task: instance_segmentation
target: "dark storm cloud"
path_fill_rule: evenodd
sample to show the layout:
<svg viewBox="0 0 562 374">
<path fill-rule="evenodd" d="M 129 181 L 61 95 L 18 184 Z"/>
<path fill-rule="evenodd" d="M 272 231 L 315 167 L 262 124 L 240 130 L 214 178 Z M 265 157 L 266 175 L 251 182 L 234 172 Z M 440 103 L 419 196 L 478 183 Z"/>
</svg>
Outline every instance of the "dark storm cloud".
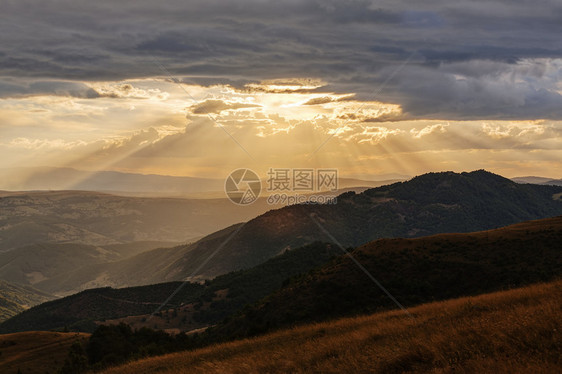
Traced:
<svg viewBox="0 0 562 374">
<path fill-rule="evenodd" d="M 406 117 L 488 118 L 543 118 L 560 119 L 559 66 L 553 59 L 562 58 L 562 3 L 558 1 L 427 1 L 423 2 L 347 0 L 318 1 L 312 0 L 274 1 L 256 0 L 155 1 L 141 0 L 133 2 L 55 0 L 41 1 L 3 1 L 0 17 L 1 52 L 0 75 L 16 79 L 34 78 L 44 80 L 118 80 L 163 75 L 154 58 L 179 78 L 204 84 L 227 83 L 239 88 L 248 82 L 279 78 L 317 77 L 328 83 L 323 92 L 356 93 L 359 99 L 373 99 L 372 94 L 391 76 L 396 75 L 374 99 L 402 105 Z M 2 85 L 0 96 L 26 94 L 9 85 Z M 548 69 L 539 76 L 535 73 L 545 61 L 549 61 Z M 408 65 L 396 73 L 396 69 L 409 57 L 413 57 Z"/>
<path fill-rule="evenodd" d="M 202 76 L 196 77 L 193 76 L 189 77 L 185 77 L 179 80 L 183 83 L 190 84 L 195 84 L 207 87 L 218 85 L 229 85 L 238 89 L 243 89 L 245 85 L 254 82 L 254 80 L 246 79 L 238 79 L 231 77 L 216 77 Z"/>
<path fill-rule="evenodd" d="M 11 97 L 23 97 L 43 95 L 49 94 L 50 95 L 75 97 L 80 98 L 96 98 L 101 97 L 99 93 L 93 89 L 82 83 L 63 81 L 38 81 L 27 84 L 18 83 L 8 80 L 4 81 L 0 80 L 0 98 Z"/>
</svg>

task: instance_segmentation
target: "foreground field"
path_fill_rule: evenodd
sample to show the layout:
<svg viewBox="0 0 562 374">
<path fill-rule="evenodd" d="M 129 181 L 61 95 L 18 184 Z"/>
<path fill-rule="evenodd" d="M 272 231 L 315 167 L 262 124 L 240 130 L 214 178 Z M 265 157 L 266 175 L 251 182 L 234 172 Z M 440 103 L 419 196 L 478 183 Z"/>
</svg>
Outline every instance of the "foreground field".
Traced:
<svg viewBox="0 0 562 374">
<path fill-rule="evenodd" d="M 22 373 L 56 373 L 62 366 L 64 361 L 68 354 L 69 347 L 76 341 L 84 341 L 90 334 L 49 332 L 24 332 L 19 333 L 0 335 L 0 373 L 5 374 L 17 374 L 18 370 Z"/>
<path fill-rule="evenodd" d="M 178 353 L 146 359 L 108 370 L 105 374 L 180 373 L 403 373 L 551 373 L 562 372 L 562 329 L 560 318 L 562 311 L 562 280 L 509 291 L 422 305 L 409 310 L 414 319 L 399 311 L 395 311 L 300 327 L 250 339 L 223 344 L 195 351 Z"/>
</svg>

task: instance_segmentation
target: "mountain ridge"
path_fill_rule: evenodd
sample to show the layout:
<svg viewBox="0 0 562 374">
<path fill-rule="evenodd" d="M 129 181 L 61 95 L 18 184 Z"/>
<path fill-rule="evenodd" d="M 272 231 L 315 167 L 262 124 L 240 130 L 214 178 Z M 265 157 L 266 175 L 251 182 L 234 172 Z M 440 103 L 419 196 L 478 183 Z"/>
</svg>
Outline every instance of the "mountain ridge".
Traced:
<svg viewBox="0 0 562 374">
<path fill-rule="evenodd" d="M 236 224 L 215 232 L 191 244 L 145 252 L 118 262 L 90 265 L 60 275 L 36 286 L 48 292 L 64 295 L 88 288 L 107 286 L 117 287 L 142 285 L 182 280 L 192 275 L 191 281 L 199 281 L 240 269 L 247 269 L 264 262 L 290 248 L 297 248 L 316 241 L 330 240 L 309 216 L 313 213 L 321 225 L 345 246 L 354 247 L 382 237 L 415 237 L 447 232 L 469 232 L 494 228 L 526 220 L 562 215 L 562 187 L 525 184 L 519 184 L 483 170 L 460 173 L 446 172 L 425 174 L 406 181 L 370 189 L 358 194 L 352 191 L 339 195 L 336 205 L 294 205 L 268 211 L 242 224 Z M 221 250 L 195 275 L 194 271 L 221 245 Z M 233 231 L 239 229 L 238 233 L 230 239 Z"/>
<path fill-rule="evenodd" d="M 313 213 L 321 225 L 345 246 L 354 247 L 382 237 L 416 237 L 448 232 L 467 232 L 483 230 L 504 226 L 526 220 L 550 217 L 562 214 L 562 187 L 525 184 L 518 184 L 503 177 L 481 170 L 466 173 L 445 172 L 424 174 L 405 182 L 400 182 L 367 190 L 359 194 L 349 192 L 339 195 L 337 204 L 331 205 L 310 204 L 306 205 L 293 205 L 269 211 L 258 216 L 243 224 L 231 226 L 207 236 L 192 244 L 154 252 L 154 261 L 150 260 L 151 252 L 108 265 L 109 276 L 102 265 L 83 268 L 69 275 L 71 281 L 63 281 L 63 275 L 59 280 L 67 293 L 97 282 L 96 286 L 103 286 L 97 279 L 106 280 L 109 285 L 116 287 L 158 283 L 186 279 L 219 247 L 224 246 L 191 280 L 203 280 L 240 269 L 247 269 L 264 262 L 290 248 L 297 248 L 312 242 L 330 240 L 309 216 Z M 236 236 L 229 238 L 233 230 L 238 230 Z M 50 293 L 54 288 L 46 288 Z"/>
</svg>

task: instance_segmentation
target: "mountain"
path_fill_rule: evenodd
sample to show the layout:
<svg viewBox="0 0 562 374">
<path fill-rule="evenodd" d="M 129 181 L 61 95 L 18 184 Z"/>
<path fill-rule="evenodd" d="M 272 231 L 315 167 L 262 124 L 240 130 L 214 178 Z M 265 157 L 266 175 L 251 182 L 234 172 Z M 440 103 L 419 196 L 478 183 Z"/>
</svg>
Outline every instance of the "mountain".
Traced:
<svg viewBox="0 0 562 374">
<path fill-rule="evenodd" d="M 444 234 L 412 239 L 399 238 L 391 239 L 381 239 L 365 244 L 349 253 L 405 307 L 435 300 L 443 300 L 455 297 L 473 295 L 555 279 L 562 275 L 562 216 L 548 219 L 525 222 L 494 230 L 470 233 Z M 241 314 L 212 329 L 210 334 L 218 339 L 248 336 L 294 324 L 318 321 L 397 308 L 396 304 L 347 256 L 341 256 L 317 270 L 294 281 Z"/>
<path fill-rule="evenodd" d="M 350 178 L 346 178 L 338 177 L 338 194 L 350 191 L 351 190 L 362 192 L 368 188 L 374 188 L 394 183 L 403 181 L 407 179 L 406 177 L 402 178 L 392 178 L 372 180 L 358 179 Z"/>
<path fill-rule="evenodd" d="M 184 242 L 196 239 L 232 224 L 249 219 L 266 211 L 269 207 L 264 201 L 259 204 L 241 207 L 233 204 L 227 199 L 205 199 L 151 198 L 125 197 L 93 192 L 73 191 L 52 191 L 47 192 L 0 192 L 0 251 L 37 243 L 79 243 L 98 246 L 143 241 Z"/>
<path fill-rule="evenodd" d="M 208 199 L 164 198 L 160 197 L 128 197 L 88 191 L 39 191 L 17 192 L 0 191 L 0 252 L 37 243 L 78 243 L 98 246 L 142 241 L 181 242 L 191 241 L 236 223 L 248 220 L 271 209 L 284 206 L 284 204 L 270 205 L 265 197 L 258 199 L 255 203 L 245 206 L 234 205 L 228 198 Z M 340 191 L 363 191 L 373 185 L 380 186 L 386 182 L 364 182 L 368 186 L 352 185 L 365 181 L 353 180 L 345 180 Z"/>
<path fill-rule="evenodd" d="M 183 283 L 175 282 L 146 286 L 118 289 L 104 288 L 87 290 L 61 299 L 39 305 L 11 319 L 0 326 L 1 333 L 34 330 L 61 329 L 65 327 L 90 331 L 94 326 L 95 321 L 115 320 L 126 317 L 127 322 L 132 323 L 137 328 L 157 325 L 161 328 L 174 328 L 184 330 L 189 330 L 214 324 L 242 309 L 247 304 L 253 303 L 281 287 L 284 281 L 293 276 L 306 273 L 310 270 L 323 264 L 331 258 L 340 253 L 339 249 L 327 244 L 317 243 L 289 251 L 262 264 L 251 269 L 225 274 L 203 284 L 186 283 L 164 308 L 165 315 L 149 316 Z M 170 307 L 177 310 L 173 313 L 169 312 Z M 172 321 L 167 317 L 173 315 Z"/>
<path fill-rule="evenodd" d="M 562 179 L 555 179 L 543 177 L 528 176 L 526 177 L 519 177 L 511 178 L 512 181 L 523 184 L 525 183 L 536 184 L 551 185 L 555 185 L 562 186 Z"/>
<path fill-rule="evenodd" d="M 0 189 L 9 190 L 74 190 L 108 192 L 119 192 L 149 194 L 186 195 L 213 192 L 222 192 L 224 188 L 224 179 L 216 179 L 144 174 L 139 174 L 110 171 L 87 171 L 70 168 L 58 168 L 40 167 L 34 168 L 0 169 L 0 174 L 5 175 L 0 185 Z"/>
<path fill-rule="evenodd" d="M 37 283 L 35 286 L 41 289 L 61 296 L 68 295 L 87 289 L 102 287 L 126 287 L 159 283 L 170 281 L 184 280 L 185 276 L 177 272 L 178 270 L 170 267 L 170 265 L 182 260 L 194 248 L 196 244 L 189 244 L 168 248 L 160 248 L 146 251 L 123 260 L 85 265 Z M 207 236 L 197 241 L 197 246 L 209 240 L 214 241 L 226 234 L 233 232 L 241 224 L 237 224 Z M 197 259 L 203 262 L 204 259 Z"/>
<path fill-rule="evenodd" d="M 0 182 L 0 190 L 21 191 L 44 190 L 71 190 L 103 192 L 120 195 L 148 197 L 218 198 L 224 197 L 224 178 L 201 178 L 193 177 L 127 173 L 112 171 L 87 171 L 70 168 L 42 168 L 0 169 L 0 174 L 5 176 Z M 370 176 L 376 180 L 366 180 L 350 178 L 339 178 L 339 188 L 343 189 L 359 187 L 375 187 L 406 179 L 406 176 L 390 174 L 381 176 Z M 264 179 L 262 183 L 265 192 L 266 181 Z"/>
<path fill-rule="evenodd" d="M 49 279 L 76 269 L 88 264 L 93 264 L 111 262 L 126 258 L 154 248 L 169 246 L 173 244 L 168 242 L 134 242 L 130 243 L 100 246 L 72 243 L 38 243 L 11 250 L 0 252 L 0 264 L 4 264 L 0 268 L 0 279 L 21 284 L 34 285 L 39 288 L 41 284 Z"/>
<path fill-rule="evenodd" d="M 146 358 L 135 361 L 123 357 L 124 365 L 104 370 L 103 374 L 196 373 L 268 373 L 272 374 L 295 373 L 371 373 L 375 374 L 408 373 L 562 373 L 560 334 L 560 310 L 562 306 L 561 281 L 518 289 L 421 305 L 409 310 L 415 318 L 410 318 L 400 311 L 393 311 L 308 325 L 279 331 L 263 336 L 215 345 L 206 348 Z"/>
<path fill-rule="evenodd" d="M 71 292 L 88 287 L 108 285 L 116 287 L 150 284 L 184 279 L 193 275 L 192 280 L 207 279 L 236 270 L 250 268 L 266 261 L 290 248 L 296 248 L 317 241 L 332 241 L 317 223 L 344 246 L 354 247 L 378 238 L 391 237 L 413 237 L 451 232 L 468 232 L 495 228 L 526 220 L 550 217 L 562 214 L 562 187 L 525 184 L 519 184 L 497 175 L 480 170 L 468 173 L 431 173 L 416 177 L 409 181 L 396 183 L 367 190 L 359 194 L 349 192 L 338 196 L 337 204 L 327 205 L 310 204 L 294 205 L 269 211 L 243 224 L 238 224 L 216 232 L 192 244 L 147 252 L 118 262 L 81 268 L 52 280 L 51 284 L 42 288 L 52 293 L 57 286 L 61 292 Z M 200 269 L 200 265 L 209 257 L 213 257 Z M 211 256 L 219 248 L 219 252 Z"/>
<path fill-rule="evenodd" d="M 550 185 L 562 186 L 562 179 L 554 179 L 547 181 L 541 184 Z"/>
<path fill-rule="evenodd" d="M 316 243 L 312 245 L 289 251 L 251 269 L 230 273 L 201 284 L 186 283 L 185 287 L 154 317 L 148 316 L 181 284 L 177 282 L 122 289 L 95 289 L 39 305 L 16 316 L 0 325 L 0 333 L 68 327 L 89 331 L 94 327 L 93 321 L 105 321 L 109 323 L 127 322 L 138 328 L 147 326 L 168 329 L 188 330 L 216 324 L 226 317 L 226 322 L 218 325 L 210 331 L 209 339 L 216 340 L 251 335 L 282 326 L 393 308 L 393 304 L 346 255 L 334 256 L 342 250 L 332 245 Z M 547 280 L 562 275 L 562 217 L 522 223 L 495 230 L 460 234 L 447 234 L 411 239 L 381 239 L 365 245 L 353 251 L 353 256 L 375 276 L 403 305 L 412 305 L 439 299 L 477 294 Z M 269 294 L 266 298 L 254 306 L 243 309 L 244 305 L 252 304 Z M 305 275 L 307 271 L 323 266 Z"/>
<path fill-rule="evenodd" d="M 387 237 L 413 237 L 450 232 L 469 232 L 499 227 L 526 220 L 550 217 L 562 214 L 562 187 L 533 185 L 520 185 L 500 176 L 482 170 L 469 173 L 430 173 L 402 182 L 367 190 L 360 194 L 350 192 L 339 196 L 336 205 L 295 205 L 268 212 L 246 223 L 228 243 L 224 250 L 211 261 L 201 272 L 202 276 L 210 277 L 233 270 L 254 266 L 280 253 L 287 248 L 295 248 L 311 242 L 331 240 L 310 216 L 315 215 L 317 222 L 344 246 L 356 246 L 378 238 Z M 185 276 L 191 274 L 201 261 L 228 239 L 230 233 L 216 233 L 214 239 L 196 243 L 182 258 L 169 266 L 170 272 Z"/>
<path fill-rule="evenodd" d="M 548 181 L 552 180 L 552 178 L 533 176 L 525 176 L 523 177 L 517 177 L 511 178 L 511 180 L 517 183 L 524 184 L 543 184 Z"/>
<path fill-rule="evenodd" d="M 54 297 L 31 287 L 13 284 L 0 279 L 0 323 L 29 308 L 39 304 L 53 299 Z"/>
</svg>

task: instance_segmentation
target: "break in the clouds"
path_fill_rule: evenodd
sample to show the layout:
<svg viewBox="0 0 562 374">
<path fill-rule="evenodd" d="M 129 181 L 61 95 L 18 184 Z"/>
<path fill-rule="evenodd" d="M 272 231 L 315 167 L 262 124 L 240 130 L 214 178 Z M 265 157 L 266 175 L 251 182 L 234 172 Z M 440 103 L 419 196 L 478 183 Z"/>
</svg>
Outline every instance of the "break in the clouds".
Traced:
<svg viewBox="0 0 562 374">
<path fill-rule="evenodd" d="M 11 78 L 0 83 L 0 97 L 38 92 L 67 93 L 74 96 L 96 97 L 96 92 L 68 83 L 17 83 L 30 78 L 69 81 L 115 81 L 163 76 L 162 66 L 177 77 L 187 76 L 201 84 L 227 83 L 239 87 L 249 83 L 278 78 L 312 78 L 324 80 L 329 85 L 317 89 L 340 93 L 355 93 L 360 100 L 372 99 L 402 106 L 404 115 L 411 118 L 488 119 L 562 119 L 562 99 L 560 83 L 562 48 L 562 3 L 556 0 L 534 1 L 369 1 L 365 0 L 335 1 L 306 0 L 282 1 L 247 0 L 233 1 L 154 1 L 142 0 L 131 2 L 98 1 L 90 2 L 69 0 L 43 1 L 3 1 L 0 19 L 0 76 Z"/>
<path fill-rule="evenodd" d="M 1 2 L 0 8 L 0 168 L 41 165 L 183 175 L 218 176 L 245 165 L 260 170 L 268 166 L 340 167 L 343 174 L 355 176 L 397 172 L 411 175 L 433 170 L 462 170 L 484 168 L 509 175 L 537 173 L 554 177 L 562 173 L 562 37 L 562 3 L 558 1 L 450 1 L 350 0 L 232 1 L 138 0 L 133 2 L 57 0 Z"/>
</svg>

